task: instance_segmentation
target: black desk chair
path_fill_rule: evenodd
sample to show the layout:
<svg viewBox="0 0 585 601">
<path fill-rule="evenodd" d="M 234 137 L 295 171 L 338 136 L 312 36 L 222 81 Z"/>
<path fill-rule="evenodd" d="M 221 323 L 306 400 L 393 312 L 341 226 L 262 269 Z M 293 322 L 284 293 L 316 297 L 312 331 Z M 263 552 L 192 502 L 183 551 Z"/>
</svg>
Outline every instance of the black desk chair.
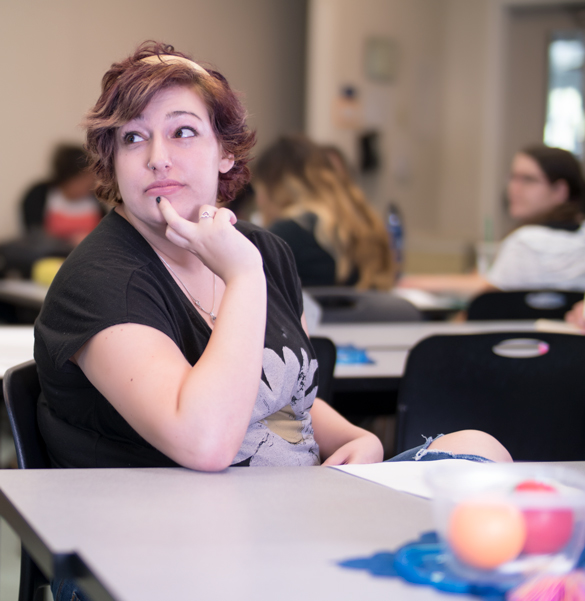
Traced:
<svg viewBox="0 0 585 601">
<path fill-rule="evenodd" d="M 479 295 L 471 301 L 467 311 L 467 319 L 472 321 L 483 320 L 510 320 L 563 319 L 566 312 L 570 310 L 575 303 L 583 299 L 583 292 L 547 290 L 526 290 L 522 291 L 491 291 Z"/>
<path fill-rule="evenodd" d="M 334 372 L 337 354 L 335 344 L 329 338 L 321 337 L 311 337 L 310 340 L 317 357 L 319 369 L 318 397 L 332 405 L 333 397 L 333 384 Z"/>
<path fill-rule="evenodd" d="M 46 469 L 51 467 L 49 457 L 38 427 L 36 414 L 37 402 L 40 392 L 40 386 L 35 361 L 30 361 L 11 368 L 5 373 L 3 381 L 3 393 L 16 449 L 18 465 L 19 469 Z M 34 562 L 23 546 L 21 552 L 21 561 L 19 601 L 42 601 L 44 597 L 44 587 L 49 584 L 47 579 Z"/>
<path fill-rule="evenodd" d="M 515 460 L 528 461 L 585 461 L 585 380 L 583 376 L 583 359 L 585 355 L 585 336 L 550 333 L 507 332 L 482 334 L 432 336 L 423 340 L 411 350 L 400 386 L 398 400 L 397 453 L 424 443 L 421 433 L 426 436 L 466 429 L 478 429 L 493 435 L 508 449 Z M 507 343 L 515 338 L 529 342 Z"/>
<path fill-rule="evenodd" d="M 308 287 L 303 289 L 322 307 L 322 323 L 344 323 L 407 322 L 422 321 L 422 314 L 413 304 L 406 300 L 383 291 L 360 290 L 349 287 Z"/>
</svg>

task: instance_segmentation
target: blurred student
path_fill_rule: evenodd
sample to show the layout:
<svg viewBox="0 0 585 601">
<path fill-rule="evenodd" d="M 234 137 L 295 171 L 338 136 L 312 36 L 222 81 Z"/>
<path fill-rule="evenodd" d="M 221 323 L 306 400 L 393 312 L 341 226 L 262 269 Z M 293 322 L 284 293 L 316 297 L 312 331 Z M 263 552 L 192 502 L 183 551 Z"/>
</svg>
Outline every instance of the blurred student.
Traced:
<svg viewBox="0 0 585 601">
<path fill-rule="evenodd" d="M 262 217 L 263 225 L 286 241 L 292 249 L 303 287 L 343 285 L 366 289 L 387 290 L 393 285 L 395 271 L 387 232 L 381 219 L 349 176 L 343 177 L 325 149 L 303 136 L 283 136 L 272 145 L 257 159 L 253 177 L 257 207 Z"/>
<path fill-rule="evenodd" d="M 520 226 L 505 238 L 493 264 L 485 277 L 478 274 L 415 275 L 402 278 L 398 285 L 432 291 L 459 291 L 474 294 L 489 289 L 511 290 L 540 289 L 585 290 L 585 227 L 584 223 L 585 186 L 580 165 L 569 151 L 535 144 L 517 152 L 513 160 L 507 190 L 510 216 L 519 222 Z"/>
<path fill-rule="evenodd" d="M 21 206 L 23 223 L 27 232 L 40 231 L 50 237 L 65 241 L 75 246 L 96 227 L 104 214 L 103 208 L 93 193 L 95 178 L 93 174 L 87 170 L 87 156 L 83 148 L 79 146 L 62 144 L 57 147 L 52 156 L 51 175 L 49 179 L 35 185 L 26 193 Z"/>
</svg>

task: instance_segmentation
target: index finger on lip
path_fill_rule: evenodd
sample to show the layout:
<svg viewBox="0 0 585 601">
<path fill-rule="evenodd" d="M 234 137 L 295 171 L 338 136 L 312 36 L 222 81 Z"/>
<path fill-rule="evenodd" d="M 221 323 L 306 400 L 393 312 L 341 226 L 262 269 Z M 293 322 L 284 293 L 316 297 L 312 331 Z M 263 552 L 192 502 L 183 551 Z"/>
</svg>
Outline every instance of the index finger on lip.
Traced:
<svg viewBox="0 0 585 601">
<path fill-rule="evenodd" d="M 170 202 L 164 197 L 156 197 L 156 201 L 163 216 L 167 219 L 176 215 L 176 210 L 172 206 Z"/>
<path fill-rule="evenodd" d="M 157 202 L 160 210 L 165 220 L 169 226 L 176 231 L 182 230 L 182 225 L 185 220 L 180 216 L 170 202 L 166 198 L 162 197 L 157 197 Z"/>
</svg>

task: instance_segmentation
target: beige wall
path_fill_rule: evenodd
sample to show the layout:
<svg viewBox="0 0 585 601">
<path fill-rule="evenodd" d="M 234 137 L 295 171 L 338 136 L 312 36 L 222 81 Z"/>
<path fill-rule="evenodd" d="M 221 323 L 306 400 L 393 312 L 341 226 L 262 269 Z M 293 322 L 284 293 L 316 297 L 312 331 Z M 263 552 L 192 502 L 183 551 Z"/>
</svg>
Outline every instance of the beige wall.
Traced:
<svg viewBox="0 0 585 601">
<path fill-rule="evenodd" d="M 397 201 L 404 210 L 410 223 L 431 224 L 437 219 L 433 211 L 434 203 L 425 202 L 425 198 L 433 196 L 438 170 L 439 117 L 441 113 L 442 66 L 444 15 L 441 2 L 434 0 L 367 0 L 363 3 L 352 0 L 315 0 L 310 5 L 307 107 L 307 132 L 319 141 L 337 143 L 355 163 L 357 156 L 357 137 L 363 131 L 375 129 L 381 133 L 380 151 L 383 162 L 379 173 L 363 182 L 373 202 L 382 210 L 390 200 Z M 364 47 L 367 36 L 389 37 L 396 42 L 398 53 L 396 76 L 392 83 L 381 83 L 367 79 L 364 69 Z M 351 85 L 357 89 L 362 111 L 362 126 L 357 130 L 342 129 L 335 126 L 332 106 L 342 86 Z"/>
<path fill-rule="evenodd" d="M 483 25 L 485 2 L 481 0 L 365 0 L 358 3 L 352 0 L 311 0 L 309 11 L 308 81 L 307 96 L 307 132 L 319 141 L 339 144 L 355 162 L 358 157 L 356 141 L 362 131 L 373 128 L 380 131 L 382 164 L 378 172 L 360 180 L 371 200 L 384 215 L 389 200 L 397 202 L 403 212 L 407 231 L 407 255 L 411 268 L 418 269 L 418 255 L 435 255 L 430 269 L 460 268 L 466 240 L 477 235 L 478 204 L 470 198 L 480 170 L 480 162 L 476 147 L 481 128 L 480 112 L 482 97 L 481 80 L 477 67 L 483 60 Z M 388 83 L 369 81 L 364 68 L 364 41 L 371 36 L 384 36 L 394 40 L 398 49 L 398 60 L 395 79 Z M 353 131 L 337 127 L 331 112 L 331 106 L 341 87 L 347 84 L 355 85 L 361 99 L 364 118 L 361 127 Z"/>
<path fill-rule="evenodd" d="M 426 270 L 462 269 L 467 266 L 471 247 L 489 228 L 498 238 L 505 232 L 501 208 L 506 170 L 502 168 L 505 133 L 504 104 L 507 69 L 509 9 L 516 6 L 578 4 L 579 0 L 416 0 L 311 0 L 309 7 L 307 115 L 307 132 L 321 141 L 337 143 L 354 159 L 356 132 L 337 128 L 331 117 L 331 103 L 342 84 L 351 83 L 361 91 L 366 104 L 377 106 L 375 126 L 382 132 L 383 165 L 378 174 L 363 181 L 364 186 L 374 204 L 382 210 L 390 198 L 396 199 L 404 212 L 407 229 L 407 269 Z M 363 67 L 363 42 L 370 35 L 385 35 L 395 40 L 400 50 L 398 75 L 393 83 L 375 84 L 367 81 Z"/>
<path fill-rule="evenodd" d="M 22 2 L 0 1 L 0 38 L 3 42 L 3 59 L 0 63 L 0 240 L 15 235 L 18 230 L 17 203 L 26 186 L 46 175 L 48 158 L 55 143 L 62 141 L 82 141 L 83 134 L 78 125 L 86 111 L 96 100 L 102 75 L 112 62 L 124 57 L 145 39 L 162 39 L 198 59 L 212 62 L 225 74 L 233 87 L 243 92 L 253 125 L 258 128 L 259 148 L 283 131 L 300 130 L 303 125 L 304 61 L 306 8 L 304 0 L 172 0 L 160 1 L 105 0 L 89 3 L 76 0 L 26 0 Z"/>
</svg>

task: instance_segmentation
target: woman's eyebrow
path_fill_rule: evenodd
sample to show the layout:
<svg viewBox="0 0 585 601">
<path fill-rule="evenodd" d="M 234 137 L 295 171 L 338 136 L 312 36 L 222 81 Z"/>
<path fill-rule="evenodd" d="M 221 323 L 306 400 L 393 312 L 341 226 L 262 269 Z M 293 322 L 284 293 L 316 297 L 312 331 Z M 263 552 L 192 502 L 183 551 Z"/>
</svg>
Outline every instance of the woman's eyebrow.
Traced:
<svg viewBox="0 0 585 601">
<path fill-rule="evenodd" d="M 190 111 L 177 110 L 171 112 L 166 115 L 167 118 L 172 118 L 184 115 L 190 115 L 200 120 L 202 120 L 198 115 Z"/>
</svg>

